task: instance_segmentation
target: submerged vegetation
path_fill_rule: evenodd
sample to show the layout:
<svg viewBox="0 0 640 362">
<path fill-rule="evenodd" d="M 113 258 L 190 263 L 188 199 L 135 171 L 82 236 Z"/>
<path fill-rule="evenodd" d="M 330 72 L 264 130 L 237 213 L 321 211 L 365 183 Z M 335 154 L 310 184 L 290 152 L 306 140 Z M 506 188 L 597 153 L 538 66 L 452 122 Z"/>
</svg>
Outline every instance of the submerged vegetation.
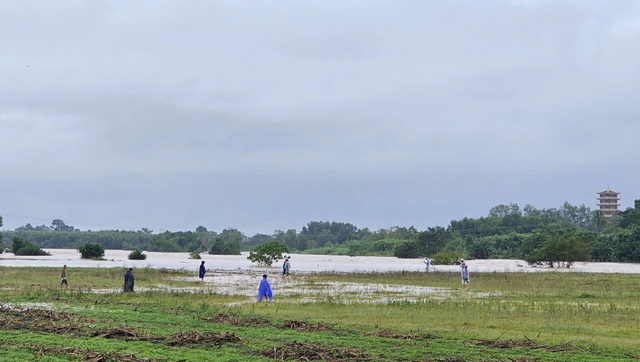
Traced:
<svg viewBox="0 0 640 362">
<path fill-rule="evenodd" d="M 304 294 L 283 296 L 274 288 L 274 303 L 254 303 L 255 296 L 215 294 L 215 285 L 205 286 L 192 274 L 184 271 L 136 269 L 136 288 L 149 288 L 161 286 L 188 287 L 190 292 L 139 291 L 135 293 L 104 293 L 102 289 L 120 285 L 123 269 L 75 268 L 69 270 L 69 289 L 59 289 L 58 268 L 4 268 L 0 270 L 0 344 L 0 360 L 31 360 L 34 353 L 48 360 L 64 361 L 77 360 L 172 361 L 216 360 L 223 361 L 318 360 L 334 361 L 357 360 L 410 361 L 634 361 L 640 353 L 637 341 L 640 336 L 640 303 L 635 292 L 640 286 L 637 276 L 622 274 L 562 273 L 474 273 L 471 288 L 462 289 L 456 273 L 407 273 L 317 274 L 295 277 L 310 286 L 332 288 L 336 283 L 444 288 L 452 293 L 449 298 L 437 293 L 424 295 L 420 300 L 409 302 L 401 294 L 381 303 L 362 302 L 357 293 L 309 301 Z"/>
</svg>

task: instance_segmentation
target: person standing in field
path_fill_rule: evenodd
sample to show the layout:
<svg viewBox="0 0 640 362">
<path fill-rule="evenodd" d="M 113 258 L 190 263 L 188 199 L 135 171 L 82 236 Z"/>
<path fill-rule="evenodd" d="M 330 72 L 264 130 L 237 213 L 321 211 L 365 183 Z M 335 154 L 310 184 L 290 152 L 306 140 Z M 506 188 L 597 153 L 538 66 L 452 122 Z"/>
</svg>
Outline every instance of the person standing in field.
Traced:
<svg viewBox="0 0 640 362">
<path fill-rule="evenodd" d="M 465 286 L 469 284 L 470 284 L 469 278 L 469 274 L 467 266 L 465 265 L 462 269 L 461 273 L 462 281 L 462 285 Z"/>
<path fill-rule="evenodd" d="M 288 257 L 286 256 L 285 255 L 282 267 L 282 275 L 285 276 L 287 275 L 286 264 L 287 266 Z"/>
<path fill-rule="evenodd" d="M 290 256 L 287 256 L 285 259 L 284 265 L 284 269 L 283 273 L 287 276 L 290 276 L 290 260 L 289 262 Z"/>
<path fill-rule="evenodd" d="M 130 268 L 129 269 L 124 276 L 124 292 L 133 292 L 134 290 L 134 279 L 133 270 L 134 269 Z"/>
<path fill-rule="evenodd" d="M 267 274 L 264 274 L 259 286 L 257 301 L 261 302 L 264 298 L 269 301 L 272 301 L 272 297 L 273 297 L 271 288 L 269 283 L 267 280 Z"/>
<path fill-rule="evenodd" d="M 61 272 L 61 282 L 60 286 L 65 285 L 68 289 L 68 281 L 67 283 L 66 267 L 68 266 L 64 265 L 63 266 Z"/>
<path fill-rule="evenodd" d="M 199 269 L 199 277 L 202 282 L 206 273 L 205 262 L 205 261 L 202 261 L 200 266 Z"/>
<path fill-rule="evenodd" d="M 431 263 L 431 262 L 430 258 L 426 257 L 424 262 L 426 266 L 426 272 L 429 272 L 430 267 Z"/>
</svg>

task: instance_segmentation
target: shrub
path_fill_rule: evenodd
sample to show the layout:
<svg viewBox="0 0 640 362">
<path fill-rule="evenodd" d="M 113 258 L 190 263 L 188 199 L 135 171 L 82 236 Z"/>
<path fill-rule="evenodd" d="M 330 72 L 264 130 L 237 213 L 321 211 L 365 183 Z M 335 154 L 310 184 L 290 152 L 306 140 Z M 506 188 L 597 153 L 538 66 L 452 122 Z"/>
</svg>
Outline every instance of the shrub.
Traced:
<svg viewBox="0 0 640 362">
<path fill-rule="evenodd" d="M 453 265 L 458 264 L 459 260 L 465 258 L 466 256 L 464 252 L 459 250 L 454 250 L 448 251 L 444 250 L 435 254 L 431 258 L 433 265 Z"/>
<path fill-rule="evenodd" d="M 12 241 L 12 246 L 11 250 L 14 255 L 50 255 L 49 253 L 43 250 L 36 244 L 25 240 L 18 237 L 14 237 Z"/>
<path fill-rule="evenodd" d="M 128 256 L 128 259 L 131 260 L 145 260 L 147 257 L 147 255 L 143 253 L 140 249 L 135 249 L 135 250 L 131 252 Z"/>
<path fill-rule="evenodd" d="M 189 259 L 194 259 L 198 260 L 202 259 L 200 253 L 198 251 L 194 251 L 189 254 Z"/>
<path fill-rule="evenodd" d="M 81 258 L 86 259 L 95 259 L 100 258 L 104 256 L 104 249 L 103 245 L 95 243 L 87 243 L 77 249 L 81 254 Z"/>
<path fill-rule="evenodd" d="M 281 258 L 283 253 L 289 253 L 289 248 L 285 245 L 278 242 L 268 242 L 258 246 L 255 250 L 251 252 L 247 258 L 252 262 L 254 262 L 264 266 L 271 266 L 273 262 L 277 261 Z"/>
</svg>

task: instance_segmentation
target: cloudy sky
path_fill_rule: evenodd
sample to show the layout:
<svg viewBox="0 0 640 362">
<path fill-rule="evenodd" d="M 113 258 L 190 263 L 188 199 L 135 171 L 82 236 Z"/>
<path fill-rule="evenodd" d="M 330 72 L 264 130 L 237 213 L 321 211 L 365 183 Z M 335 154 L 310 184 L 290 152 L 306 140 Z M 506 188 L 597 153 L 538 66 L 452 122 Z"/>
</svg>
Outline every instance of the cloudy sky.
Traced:
<svg viewBox="0 0 640 362">
<path fill-rule="evenodd" d="M 49 225 L 55 217 L 82 229 L 114 228 L 168 230 L 193 230 L 200 224 L 217 231 L 232 226 L 248 234 L 301 227 L 311 220 L 343 221 L 374 229 L 399 225 L 422 229 L 466 216 L 480 217 L 496 204 L 513 203 L 556 208 L 566 201 L 595 208 L 597 192 L 608 187 L 621 193 L 623 209 L 640 197 L 640 1 L 536 0 L 435 1 L 419 0 L 210 0 L 206 1 L 2 0 L 0 8 L 0 210 L 6 230 L 29 223 Z"/>
</svg>

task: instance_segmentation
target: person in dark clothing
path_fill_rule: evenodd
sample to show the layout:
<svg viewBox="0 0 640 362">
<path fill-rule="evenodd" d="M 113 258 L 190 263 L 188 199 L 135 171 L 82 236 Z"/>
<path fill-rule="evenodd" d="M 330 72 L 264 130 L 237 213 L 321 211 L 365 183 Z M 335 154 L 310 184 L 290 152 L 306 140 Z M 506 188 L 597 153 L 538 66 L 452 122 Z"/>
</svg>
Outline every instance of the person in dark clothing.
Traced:
<svg viewBox="0 0 640 362">
<path fill-rule="evenodd" d="M 68 287 L 68 283 L 66 277 L 66 265 L 63 265 L 63 267 L 61 271 L 61 282 L 60 286 L 65 285 Z"/>
<path fill-rule="evenodd" d="M 134 269 L 130 268 L 129 269 L 124 276 L 124 292 L 133 292 L 134 290 L 134 279 L 133 270 Z"/>
<path fill-rule="evenodd" d="M 205 262 L 206 261 L 202 261 L 199 270 L 199 277 L 202 282 L 206 273 Z"/>
</svg>

